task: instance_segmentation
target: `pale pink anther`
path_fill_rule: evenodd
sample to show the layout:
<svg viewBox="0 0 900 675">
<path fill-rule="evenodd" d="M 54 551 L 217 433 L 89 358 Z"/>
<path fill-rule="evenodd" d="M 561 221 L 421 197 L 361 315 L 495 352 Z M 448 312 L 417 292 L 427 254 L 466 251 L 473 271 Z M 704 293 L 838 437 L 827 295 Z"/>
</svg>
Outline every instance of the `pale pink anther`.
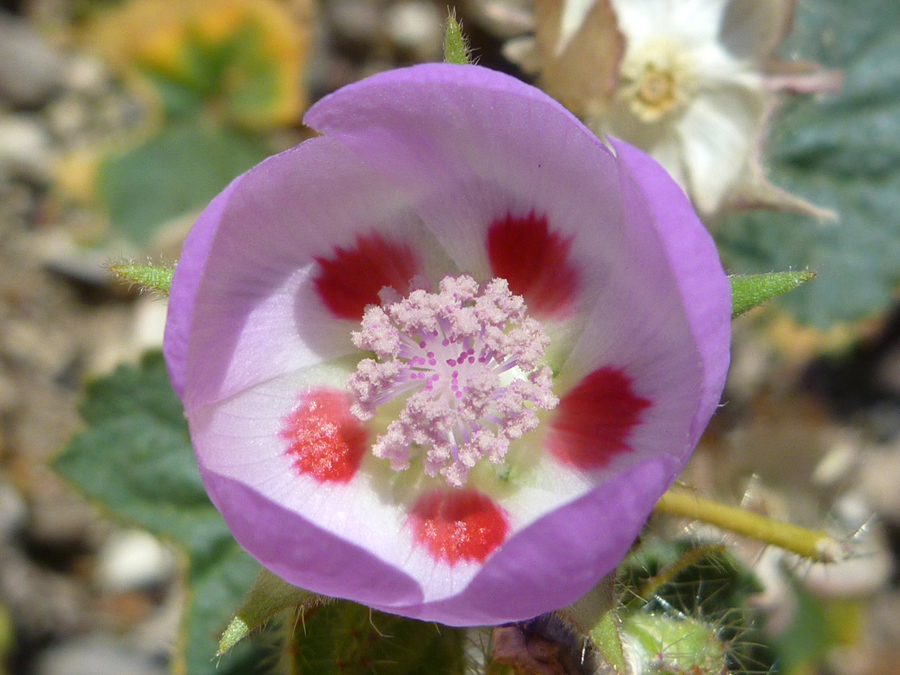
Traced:
<svg viewBox="0 0 900 675">
<path fill-rule="evenodd" d="M 537 409 L 551 410 L 559 403 L 552 391 L 551 369 L 540 364 L 550 340 L 540 323 L 528 317 L 524 299 L 511 293 L 505 280 L 494 279 L 482 285 L 466 275 L 442 279 L 438 294 L 416 289 L 403 299 L 381 307 L 369 306 L 364 313 L 361 331 L 352 334 L 355 346 L 375 353 L 377 359 L 363 359 L 347 385 L 355 400 L 351 412 L 363 421 L 373 418 L 379 405 L 400 396 L 407 396 L 405 408 L 373 445 L 373 455 L 388 460 L 395 471 L 407 470 L 414 456 L 422 454 L 425 473 L 430 476 L 442 475 L 451 486 L 464 487 L 469 470 L 484 458 L 495 465 L 503 462 L 510 442 L 537 428 Z"/>
</svg>

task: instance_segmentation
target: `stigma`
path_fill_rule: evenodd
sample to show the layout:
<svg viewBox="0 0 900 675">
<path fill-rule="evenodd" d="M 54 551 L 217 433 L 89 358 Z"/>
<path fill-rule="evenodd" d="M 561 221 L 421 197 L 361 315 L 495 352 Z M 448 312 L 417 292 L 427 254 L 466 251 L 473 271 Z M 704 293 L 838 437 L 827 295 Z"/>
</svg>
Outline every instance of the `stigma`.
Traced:
<svg viewBox="0 0 900 675">
<path fill-rule="evenodd" d="M 402 410 L 371 448 L 374 456 L 389 460 L 392 470 L 405 472 L 418 457 L 427 476 L 442 476 L 451 487 L 465 487 L 469 470 L 482 460 L 503 465 L 510 442 L 538 428 L 537 410 L 553 410 L 559 401 L 552 391 L 552 371 L 541 363 L 550 341 L 541 323 L 529 317 L 523 297 L 512 294 L 505 279 L 496 278 L 482 285 L 466 275 L 442 279 L 438 293 L 415 290 L 404 299 L 365 308 L 361 330 L 352 334 L 354 346 L 374 353 L 376 358 L 363 358 L 347 386 L 355 400 L 350 411 L 362 421 L 372 420 L 381 405 L 399 398 L 405 402 Z"/>
</svg>

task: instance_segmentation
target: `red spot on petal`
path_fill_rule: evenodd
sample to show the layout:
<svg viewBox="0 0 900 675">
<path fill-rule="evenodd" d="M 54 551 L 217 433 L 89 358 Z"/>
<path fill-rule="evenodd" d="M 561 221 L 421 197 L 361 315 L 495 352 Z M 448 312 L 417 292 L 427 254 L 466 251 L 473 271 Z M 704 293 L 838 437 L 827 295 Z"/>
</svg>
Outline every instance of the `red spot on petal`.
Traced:
<svg viewBox="0 0 900 675">
<path fill-rule="evenodd" d="M 412 250 L 406 245 L 387 241 L 377 233 L 357 236 L 355 246 L 348 249 L 338 247 L 331 258 L 315 258 L 321 269 L 315 279 L 316 288 L 325 305 L 340 318 L 358 320 L 362 318 L 366 305 L 379 303 L 378 294 L 383 287 L 392 287 L 401 295 L 407 295 L 410 281 L 419 271 L 418 261 Z"/>
<path fill-rule="evenodd" d="M 571 311 L 579 283 L 579 274 L 568 258 L 573 240 L 563 238 L 559 233 L 551 232 L 546 218 L 532 212 L 523 218 L 508 216 L 491 224 L 488 234 L 488 252 L 493 275 L 507 280 L 513 293 L 524 297 L 530 313 L 539 316 L 551 316 L 565 314 Z"/>
<path fill-rule="evenodd" d="M 509 530 L 505 512 L 488 497 L 472 490 L 459 491 L 436 491 L 423 495 L 414 506 L 409 518 L 416 543 L 424 547 L 435 560 L 453 565 L 462 562 L 483 562 L 507 537 Z"/>
<path fill-rule="evenodd" d="M 572 390 L 562 397 L 551 425 L 552 430 L 548 437 L 547 448 L 553 455 L 563 462 L 583 470 L 595 470 L 605 467 L 615 455 L 633 450 L 627 443 L 630 432 L 641 420 L 641 412 L 651 406 L 651 402 L 634 394 L 630 378 L 618 369 L 606 367 L 589 374 Z"/>
<path fill-rule="evenodd" d="M 300 404 L 286 419 L 280 436 L 289 442 L 287 453 L 294 459 L 294 468 L 301 474 L 308 475 L 321 482 L 334 482 L 347 483 L 356 474 L 368 445 L 368 430 L 350 411 L 349 398 L 345 392 L 329 389 L 317 389 L 303 395 Z"/>
</svg>

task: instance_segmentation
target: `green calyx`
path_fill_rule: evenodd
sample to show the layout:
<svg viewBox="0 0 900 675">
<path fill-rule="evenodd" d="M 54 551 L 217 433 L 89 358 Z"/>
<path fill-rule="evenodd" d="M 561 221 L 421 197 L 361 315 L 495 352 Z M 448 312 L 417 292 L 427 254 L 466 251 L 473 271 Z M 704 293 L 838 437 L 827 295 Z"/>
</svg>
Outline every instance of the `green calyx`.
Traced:
<svg viewBox="0 0 900 675">
<path fill-rule="evenodd" d="M 149 264 L 143 265 L 128 262 L 109 264 L 109 270 L 123 280 L 139 285 L 143 289 L 150 289 L 168 297 L 174 273 L 174 266 L 156 265 Z"/>
<path fill-rule="evenodd" d="M 461 65 L 471 65 L 473 61 L 470 48 L 467 40 L 463 34 L 461 26 L 456 17 L 455 10 L 451 10 L 446 23 L 443 50 L 445 63 Z"/>
<path fill-rule="evenodd" d="M 810 271 L 792 272 L 794 271 L 747 276 L 730 276 L 729 280 L 731 285 L 733 302 L 732 311 L 732 319 L 737 317 L 760 305 L 768 300 L 786 293 L 815 278 L 816 274 Z"/>
</svg>

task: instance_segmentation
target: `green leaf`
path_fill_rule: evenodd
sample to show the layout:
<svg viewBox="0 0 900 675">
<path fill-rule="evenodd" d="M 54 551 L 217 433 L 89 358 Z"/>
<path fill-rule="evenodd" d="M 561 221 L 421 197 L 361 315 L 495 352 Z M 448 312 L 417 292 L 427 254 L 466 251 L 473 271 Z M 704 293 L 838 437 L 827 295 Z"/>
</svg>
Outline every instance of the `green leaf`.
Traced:
<svg viewBox="0 0 900 675">
<path fill-rule="evenodd" d="M 149 265 L 140 265 L 132 263 L 118 263 L 110 265 L 109 270 L 124 280 L 138 284 L 143 288 L 150 289 L 168 297 L 174 273 L 174 267 Z"/>
<path fill-rule="evenodd" d="M 168 72 L 147 66 L 139 66 L 138 71 L 146 78 L 158 95 L 166 117 L 166 121 L 170 123 L 179 120 L 199 119 L 203 113 L 204 107 L 207 103 L 207 98 L 204 92 L 199 90 L 191 83 Z"/>
<path fill-rule="evenodd" d="M 795 33 L 783 50 L 845 72 L 844 90 L 820 99 L 808 97 L 788 105 L 780 116 L 770 140 L 768 162 L 772 181 L 820 206 L 839 213 L 839 223 L 822 223 L 795 215 L 758 213 L 728 219 L 716 233 L 724 259 L 731 270 L 748 273 L 803 266 L 818 270 L 818 281 L 785 297 L 783 302 L 800 320 L 824 328 L 840 321 L 856 320 L 884 309 L 891 301 L 900 281 L 900 69 L 895 67 L 900 60 L 900 4 L 892 0 L 866 0 L 856 4 L 841 0 L 819 0 L 798 5 Z"/>
<path fill-rule="evenodd" d="M 259 140 L 233 130 L 213 127 L 198 120 L 169 128 L 143 145 L 124 154 L 109 159 L 101 166 L 99 174 L 99 191 L 109 210 L 112 223 L 124 236 L 138 244 L 149 243 L 159 226 L 172 219 L 204 206 L 235 177 L 259 162 L 269 154 L 268 148 Z"/>
<path fill-rule="evenodd" d="M 815 278 L 816 274 L 805 270 L 804 272 L 787 272 L 747 276 L 733 276 L 729 278 L 732 290 L 732 318 L 735 318 L 760 305 L 768 300 L 793 290 L 802 284 Z"/>
<path fill-rule="evenodd" d="M 456 17 L 455 9 L 451 9 L 449 13 L 445 28 L 445 35 L 443 49 L 445 63 L 461 65 L 469 65 L 473 63 L 470 48 L 467 40 L 463 34 L 461 26 Z"/>
<path fill-rule="evenodd" d="M 85 493 L 119 517 L 142 526 L 183 546 L 189 557 L 187 574 L 191 597 L 180 643 L 181 651 L 174 660 L 173 672 L 194 675 L 242 675 L 266 672 L 260 664 L 265 660 L 258 646 L 242 645 L 218 665 L 212 660 L 217 651 L 216 639 L 258 573 L 260 566 L 238 547 L 214 506 L 209 501 L 199 475 L 181 405 L 170 386 L 161 354 L 156 353 L 147 355 L 139 367 L 121 366 L 110 376 L 90 384 L 81 410 L 88 427 L 74 438 L 55 463 L 58 471 Z"/>
<path fill-rule="evenodd" d="M 367 675 L 373 673 L 380 675 L 458 675 L 464 672 L 464 656 L 465 634 L 463 630 L 386 614 L 346 601 L 339 601 L 321 607 L 306 614 L 302 621 L 298 620 L 294 626 L 295 648 L 285 656 L 290 660 L 286 671 L 292 674 L 311 673 L 318 675 Z"/>
</svg>

